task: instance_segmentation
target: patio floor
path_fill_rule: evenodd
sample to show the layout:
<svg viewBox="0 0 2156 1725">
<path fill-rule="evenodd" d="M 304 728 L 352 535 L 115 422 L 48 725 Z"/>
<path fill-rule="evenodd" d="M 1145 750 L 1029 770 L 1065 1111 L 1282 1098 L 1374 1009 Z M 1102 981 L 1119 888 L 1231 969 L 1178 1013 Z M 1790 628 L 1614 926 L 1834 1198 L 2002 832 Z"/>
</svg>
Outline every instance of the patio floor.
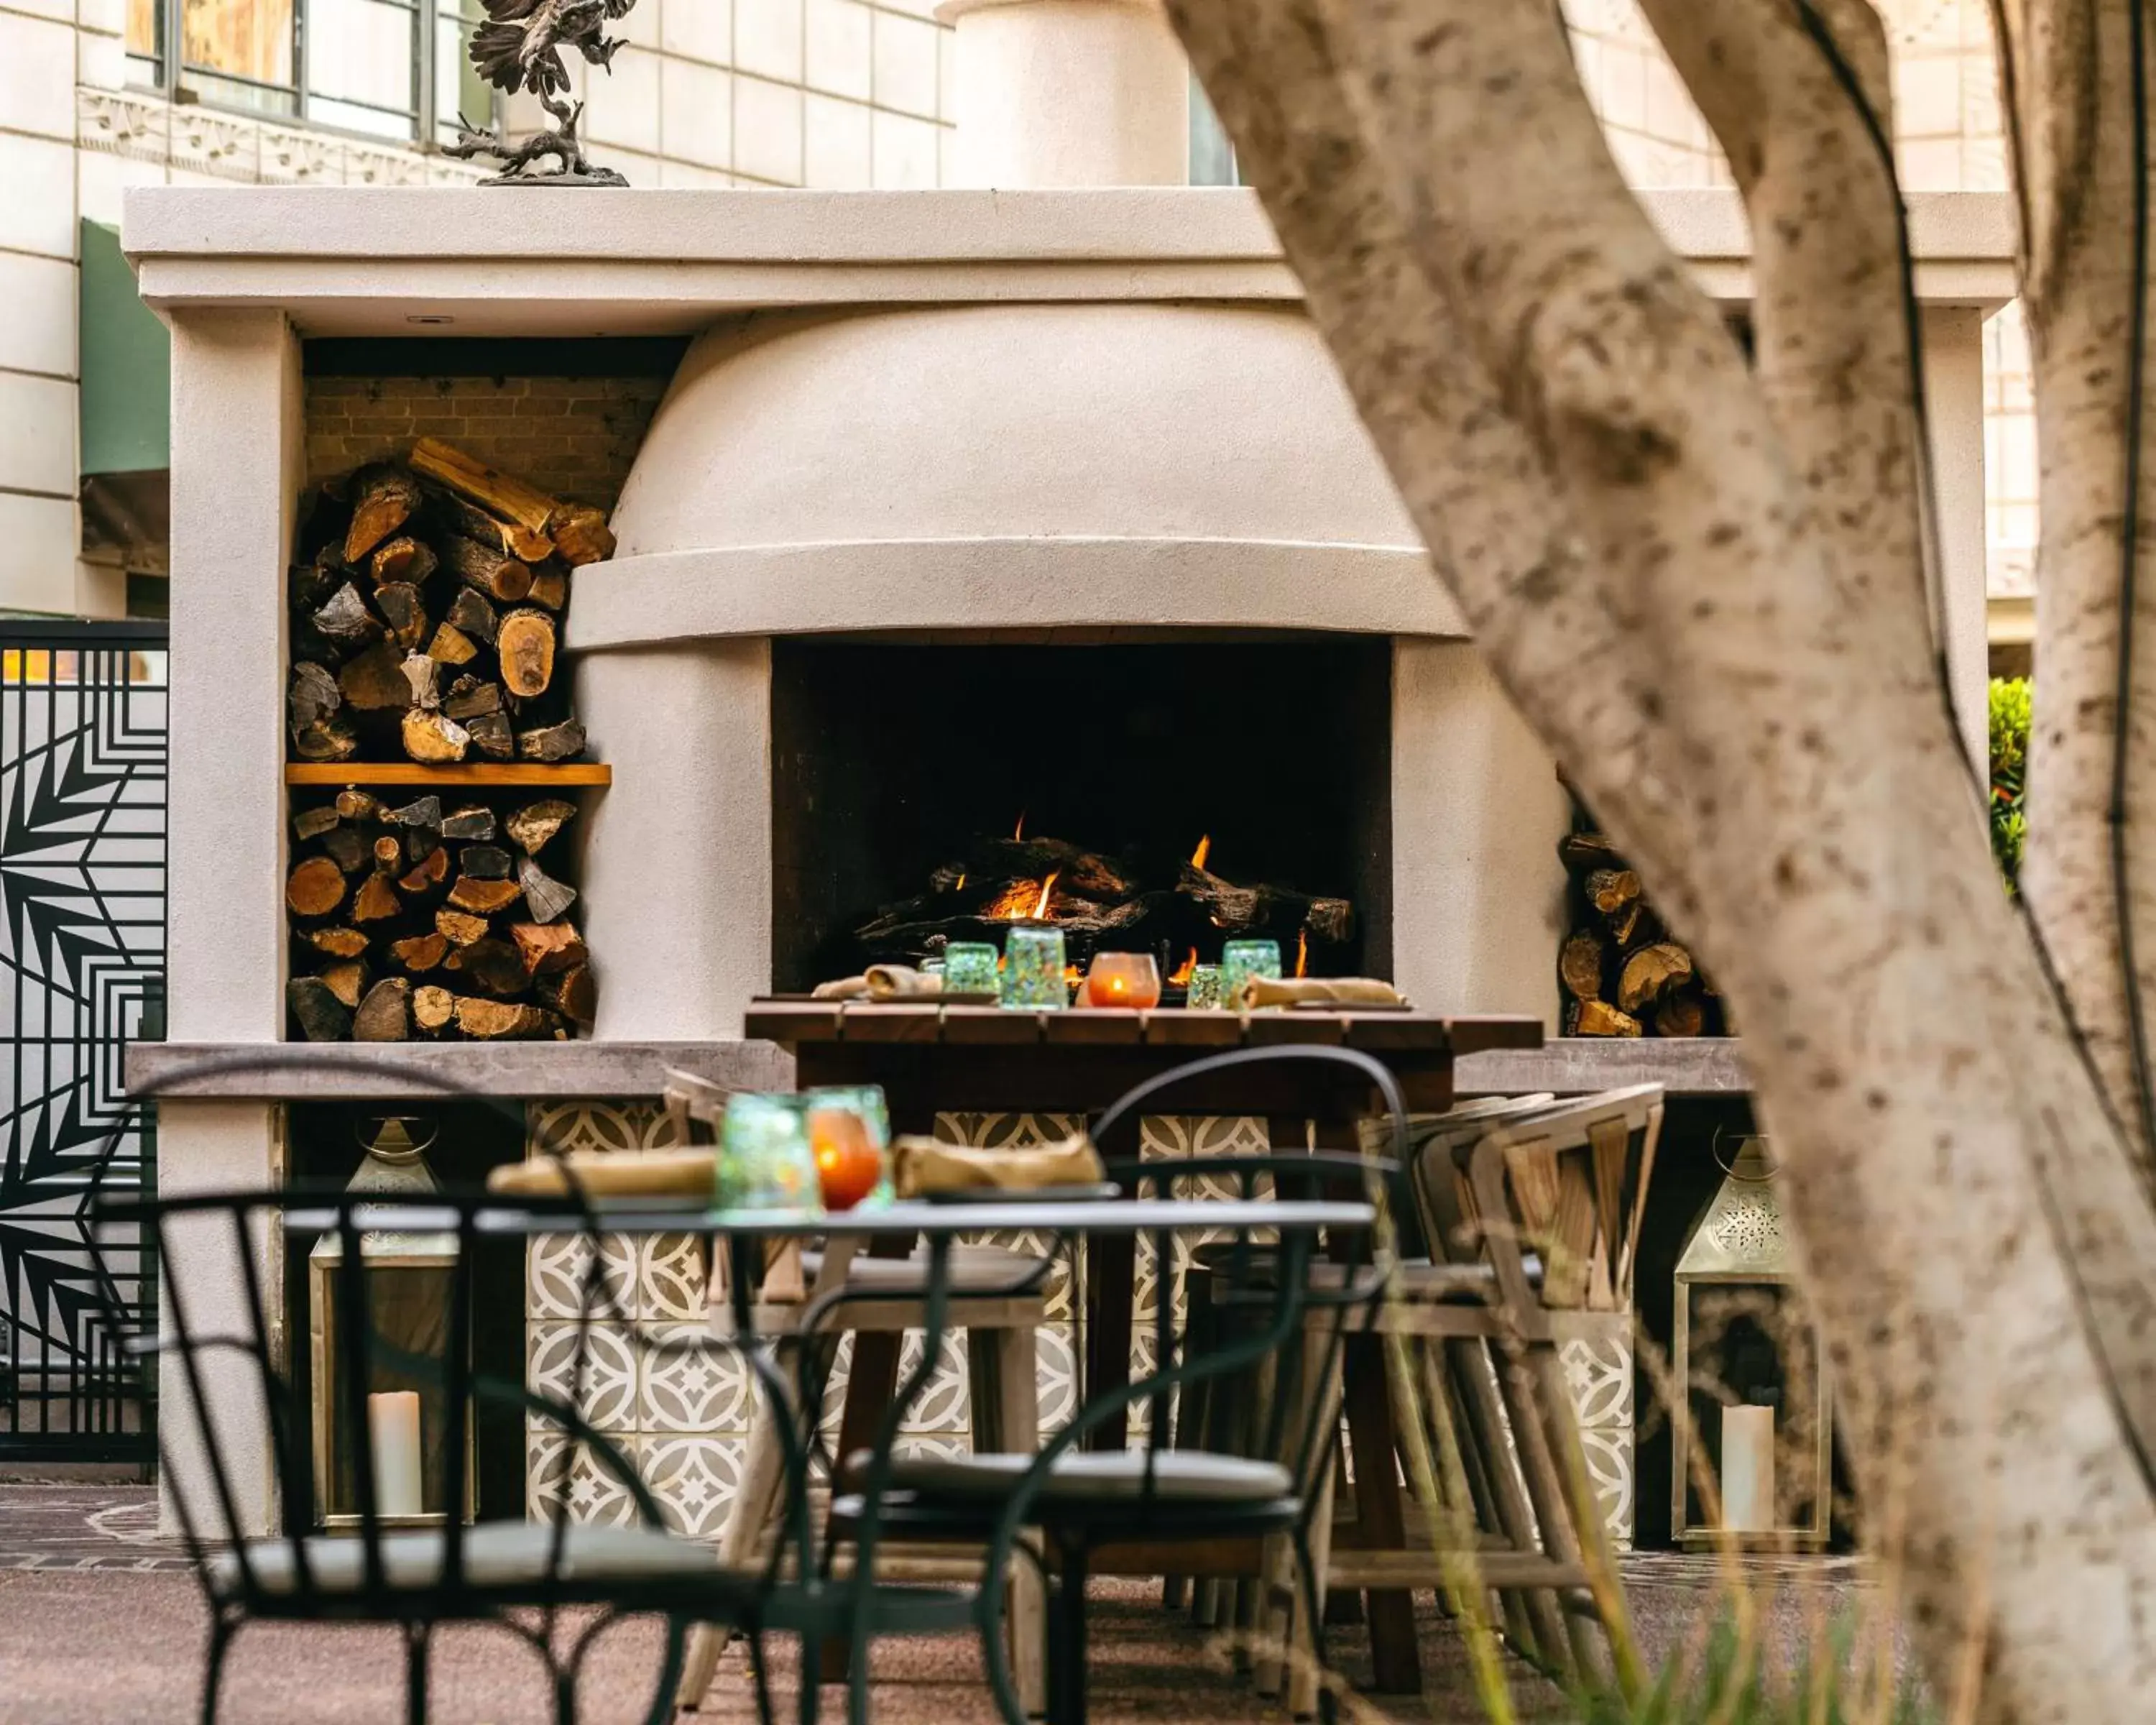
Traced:
<svg viewBox="0 0 2156 1725">
<path fill-rule="evenodd" d="M 192 1718 L 198 1700 L 205 1619 L 197 1585 L 181 1559 L 156 1538 L 154 1494 L 145 1486 L 0 1485 L 0 1725 L 152 1725 Z M 1152 1584 L 1096 1583 L 1091 1715 L 1103 1725 L 1173 1720 L 1194 1725 L 1286 1719 L 1281 1710 L 1263 1705 L 1188 1615 L 1163 1611 Z M 234 1725 L 370 1725 L 403 1718 L 402 1654 L 388 1630 L 256 1625 L 234 1644 L 220 1717 Z M 551 1717 L 538 1665 L 501 1630 L 445 1630 L 435 1645 L 432 1717 L 447 1725 L 511 1725 Z M 995 1718 L 969 1638 L 883 1642 L 874 1657 L 874 1717 L 882 1725 L 987 1725 Z M 1640 1640 L 1650 1660 L 1676 1648 L 1716 1607 L 1717 1579 L 1711 1564 L 1651 1555 L 1627 1559 L 1627 1586 Z M 1423 1596 L 1419 1599 L 1427 1697 L 1364 1697 L 1349 1717 L 1463 1725 L 1480 1720 L 1459 1637 Z M 603 1639 L 583 1688 L 592 1725 L 641 1719 L 658 1639 L 648 1625 L 625 1624 Z M 1779 1632 L 1791 1645 L 1861 1589 L 1851 1564 L 1811 1563 L 1779 1576 L 1772 1607 Z M 1523 1722 L 1539 1725 L 1571 1717 L 1558 1696 L 1526 1666 L 1512 1664 L 1510 1676 Z M 753 1717 L 737 1655 L 704 1717 L 731 1722 Z M 1343 1626 L 1328 1635 L 1336 1667 L 1351 1681 L 1367 1679 L 1367 1642 L 1357 1629 Z M 794 1663 L 782 1653 L 773 1661 L 782 1717 L 792 1717 Z M 825 1717 L 844 1717 L 843 1691 L 824 1690 Z"/>
</svg>

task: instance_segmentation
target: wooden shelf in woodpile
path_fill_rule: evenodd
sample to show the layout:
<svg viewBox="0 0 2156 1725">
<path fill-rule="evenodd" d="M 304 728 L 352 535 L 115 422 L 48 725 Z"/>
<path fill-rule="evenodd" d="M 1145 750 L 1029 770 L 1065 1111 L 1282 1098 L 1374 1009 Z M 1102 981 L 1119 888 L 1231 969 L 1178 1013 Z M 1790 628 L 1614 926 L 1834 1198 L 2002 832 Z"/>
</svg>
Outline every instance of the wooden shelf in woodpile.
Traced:
<svg viewBox="0 0 2156 1725">
<path fill-rule="evenodd" d="M 1565 998 L 1563 1030 L 1566 1035 L 1625 1038 L 1647 1036 L 1690 1038 L 1730 1034 L 1719 997 L 1685 946 L 1672 937 L 1646 898 L 1638 875 L 1601 834 L 1584 830 L 1566 835 L 1558 848 L 1571 877 L 1572 929 L 1559 947 L 1558 968 Z"/>
<path fill-rule="evenodd" d="M 559 764 L 465 762 L 438 766 L 409 762 L 356 762 L 342 763 L 287 762 L 284 779 L 289 787 L 320 787 L 434 785 L 439 787 L 580 788 L 606 787 L 613 783 L 613 767 L 603 762 L 573 762 Z"/>
<path fill-rule="evenodd" d="M 614 542 L 598 510 L 553 498 L 444 444 L 423 438 L 403 463 L 377 463 L 318 488 L 303 525 L 304 560 L 290 571 L 292 655 L 287 711 L 292 754 L 299 763 L 336 767 L 393 760 L 429 764 L 564 764 L 583 754 L 587 739 L 556 670 L 574 568 L 611 555 Z"/>
<path fill-rule="evenodd" d="M 578 813 L 571 801 L 519 796 L 468 803 L 430 792 L 397 805 L 351 786 L 292 813 L 293 860 L 285 890 L 294 963 L 286 1000 L 298 1036 L 311 1041 L 401 1042 L 418 1040 L 542 1040 L 567 1038 L 593 1021 L 596 996 L 584 942 L 569 913 L 578 894 L 539 860 Z"/>
</svg>

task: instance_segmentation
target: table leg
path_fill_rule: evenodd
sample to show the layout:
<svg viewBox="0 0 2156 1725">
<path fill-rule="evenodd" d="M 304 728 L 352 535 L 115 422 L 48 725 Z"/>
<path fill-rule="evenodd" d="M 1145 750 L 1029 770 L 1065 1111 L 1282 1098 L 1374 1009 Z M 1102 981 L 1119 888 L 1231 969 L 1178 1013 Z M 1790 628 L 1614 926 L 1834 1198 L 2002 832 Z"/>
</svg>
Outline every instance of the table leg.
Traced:
<svg viewBox="0 0 2156 1725">
<path fill-rule="evenodd" d="M 1085 1252 L 1086 1339 L 1083 1397 L 1086 1403 L 1117 1390 L 1129 1384 L 1136 1262 L 1136 1240 L 1131 1235 L 1099 1235 L 1087 1240 Z M 1106 1420 L 1084 1439 L 1085 1447 L 1096 1450 L 1122 1450 L 1127 1446 L 1127 1410 Z"/>
<path fill-rule="evenodd" d="M 1342 1357 L 1342 1391 L 1349 1449 L 1354 1463 L 1355 1544 L 1383 1551 L 1406 1549 L 1405 1514 L 1399 1486 L 1396 1429 L 1380 1336 L 1347 1337 Z M 1404 1589 L 1368 1589 L 1366 1603 L 1376 1691 L 1385 1693 L 1416 1693 L 1420 1690 L 1419 1661 L 1414 1622 L 1412 1594 Z M 1328 1119 L 1314 1122 L 1309 1137 L 1317 1149 L 1352 1153 L 1359 1149 L 1359 1134 L 1353 1119 Z"/>
</svg>

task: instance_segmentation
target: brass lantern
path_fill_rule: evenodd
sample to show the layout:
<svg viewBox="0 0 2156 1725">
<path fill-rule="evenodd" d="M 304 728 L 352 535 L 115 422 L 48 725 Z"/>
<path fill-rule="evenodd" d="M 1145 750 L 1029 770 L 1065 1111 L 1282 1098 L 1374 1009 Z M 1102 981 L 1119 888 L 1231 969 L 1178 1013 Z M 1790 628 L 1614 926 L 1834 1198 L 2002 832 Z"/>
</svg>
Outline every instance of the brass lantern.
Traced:
<svg viewBox="0 0 2156 1725">
<path fill-rule="evenodd" d="M 1672 1534 L 1687 1549 L 1725 1543 L 1774 1548 L 1821 1549 L 1830 1537 L 1832 1502 L 1831 1408 L 1820 1337 L 1800 1305 L 1764 1137 L 1740 1137 L 1734 1162 L 1724 1163 L 1725 1179 L 1691 1230 L 1676 1271 L 1672 1367 L 1689 1394 L 1691 1418 L 1673 1421 Z M 1694 1476 L 1702 1451 L 1717 1481 L 1719 1518 L 1709 1518 Z"/>
<path fill-rule="evenodd" d="M 315 1242 L 308 1261 L 316 1498 L 321 1524 L 332 1531 L 356 1528 L 362 1522 L 357 1470 L 359 1421 L 367 1421 L 373 1443 L 376 1514 L 385 1526 L 421 1527 L 444 1524 L 451 1496 L 448 1468 L 448 1398 L 444 1378 L 401 1363 L 388 1349 L 447 1365 L 452 1294 L 459 1265 L 459 1241 L 454 1233 L 369 1232 L 360 1235 L 365 1302 L 372 1338 L 364 1406 L 354 1407 L 341 1350 L 351 1327 L 341 1280 L 343 1240 L 332 1230 Z M 429 1195 L 440 1189 L 424 1154 L 433 1137 L 415 1143 L 407 1118 L 383 1118 L 346 1193 Z M 477 1451 L 468 1409 L 465 1469 L 472 1478 Z M 475 1494 L 466 1490 L 467 1516 Z"/>
</svg>

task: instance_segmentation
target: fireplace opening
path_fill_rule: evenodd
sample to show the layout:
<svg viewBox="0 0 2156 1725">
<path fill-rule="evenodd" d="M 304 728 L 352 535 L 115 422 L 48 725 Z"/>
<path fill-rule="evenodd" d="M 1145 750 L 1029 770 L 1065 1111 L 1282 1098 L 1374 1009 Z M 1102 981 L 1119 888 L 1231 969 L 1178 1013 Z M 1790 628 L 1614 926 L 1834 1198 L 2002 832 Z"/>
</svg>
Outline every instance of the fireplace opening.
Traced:
<svg viewBox="0 0 2156 1725">
<path fill-rule="evenodd" d="M 1280 940 L 1286 968 L 1319 975 L 1391 975 L 1390 643 L 1387 638 L 1327 636 L 1086 644 L 932 644 L 781 638 L 773 645 L 773 980 L 780 992 L 797 992 L 876 961 L 919 962 L 951 939 L 995 938 L 1017 918 L 1062 924 L 1071 962 L 1083 967 L 1096 950 L 1151 951 L 1172 978 L 1191 959 L 1217 963 L 1224 941 L 1241 933 Z"/>
</svg>

